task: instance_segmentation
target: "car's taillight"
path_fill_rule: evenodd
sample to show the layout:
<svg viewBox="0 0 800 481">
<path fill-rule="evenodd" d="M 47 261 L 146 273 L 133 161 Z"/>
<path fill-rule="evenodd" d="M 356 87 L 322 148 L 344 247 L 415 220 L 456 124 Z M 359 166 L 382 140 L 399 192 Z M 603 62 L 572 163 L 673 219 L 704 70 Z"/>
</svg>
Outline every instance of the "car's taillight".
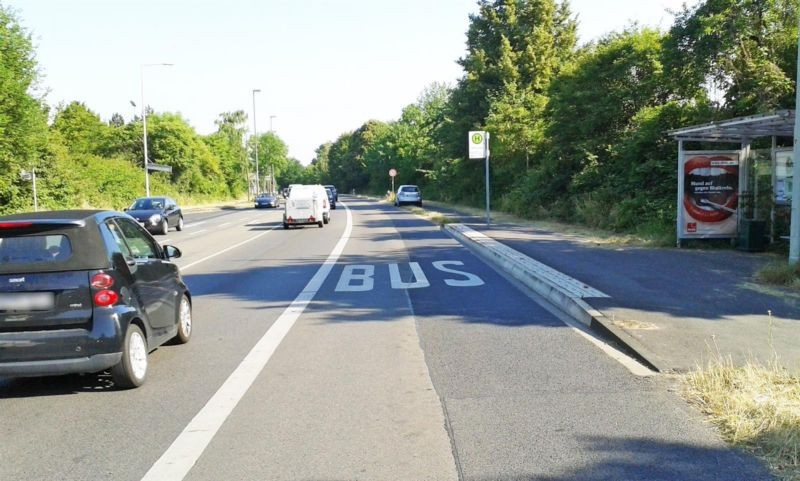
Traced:
<svg viewBox="0 0 800 481">
<path fill-rule="evenodd" d="M 114 291 L 105 289 L 95 293 L 94 298 L 95 305 L 99 307 L 105 307 L 110 306 L 114 304 L 118 301 L 119 295 Z"/>
<path fill-rule="evenodd" d="M 108 274 L 104 273 L 98 273 L 93 276 L 91 280 L 91 286 L 98 289 L 107 289 L 113 285 L 114 281 L 113 277 Z"/>
<path fill-rule="evenodd" d="M 118 293 L 110 289 L 114 284 L 114 279 L 111 275 L 101 272 L 92 276 L 90 283 L 92 287 L 99 290 L 95 293 L 93 297 L 95 305 L 99 307 L 107 307 L 116 303 L 119 299 Z"/>
</svg>

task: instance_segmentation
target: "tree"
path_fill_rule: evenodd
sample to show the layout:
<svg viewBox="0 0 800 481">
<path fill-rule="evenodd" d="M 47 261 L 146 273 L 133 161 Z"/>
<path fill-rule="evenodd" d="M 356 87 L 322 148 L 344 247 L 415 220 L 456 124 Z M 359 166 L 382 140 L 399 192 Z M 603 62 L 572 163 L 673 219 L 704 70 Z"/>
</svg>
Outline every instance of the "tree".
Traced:
<svg viewBox="0 0 800 481">
<path fill-rule="evenodd" d="M 796 0 L 707 0 L 692 7 L 685 6 L 678 14 L 667 41 L 667 62 L 674 78 L 679 82 L 685 94 L 706 87 L 719 90 L 726 116 L 751 114 L 781 108 L 792 108 L 794 104 L 794 86 L 796 73 L 798 26 L 798 4 Z"/>
<path fill-rule="evenodd" d="M 28 208 L 31 204 L 31 199 L 29 182 L 21 180 L 19 174 L 20 169 L 29 169 L 36 166 L 45 148 L 47 135 L 46 115 L 42 100 L 29 94 L 35 89 L 38 78 L 36 59 L 30 36 L 10 10 L 0 5 L 0 210 L 7 211 Z"/>
<path fill-rule="evenodd" d="M 247 175 L 249 171 L 247 164 L 247 156 L 244 141 L 246 130 L 247 115 L 241 110 L 237 111 L 221 113 L 216 121 L 218 131 L 204 138 L 213 155 L 219 160 L 219 164 L 229 191 L 236 196 L 247 189 Z"/>
<path fill-rule="evenodd" d="M 96 153 L 100 151 L 106 137 L 109 126 L 102 122 L 99 115 L 89 110 L 83 102 L 74 101 L 58 108 L 51 128 L 60 135 L 68 149 L 74 153 Z"/>
</svg>

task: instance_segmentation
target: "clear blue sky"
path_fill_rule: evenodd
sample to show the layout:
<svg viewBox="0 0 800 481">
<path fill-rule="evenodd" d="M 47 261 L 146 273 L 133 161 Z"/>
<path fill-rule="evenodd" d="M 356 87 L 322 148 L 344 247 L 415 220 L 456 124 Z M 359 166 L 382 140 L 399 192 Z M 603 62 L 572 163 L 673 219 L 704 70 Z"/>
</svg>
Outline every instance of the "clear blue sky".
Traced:
<svg viewBox="0 0 800 481">
<path fill-rule="evenodd" d="M 127 119 L 134 115 L 130 100 L 140 104 L 140 65 L 144 63 L 174 62 L 174 67 L 148 67 L 145 71 L 145 101 L 157 111 L 179 112 L 202 134 L 211 133 L 219 113 L 241 109 L 247 111 L 252 129 L 252 88 L 262 89 L 255 99 L 259 132 L 269 130 L 269 117 L 274 114 L 273 129 L 288 143 L 290 154 L 305 164 L 313 158 L 315 147 L 359 126 L 368 119 L 391 120 L 397 118 L 404 106 L 415 101 L 421 91 L 432 82 L 454 83 L 462 74 L 455 61 L 463 54 L 469 13 L 476 11 L 475 0 L 214 0 L 0 0 L 1 5 L 15 9 L 35 41 L 48 104 L 80 100 L 106 120 L 116 111 Z M 679 7 L 684 0 L 571 0 L 572 9 L 578 16 L 582 43 L 636 21 L 645 25 L 668 27 L 672 20 L 666 9 Z"/>
</svg>

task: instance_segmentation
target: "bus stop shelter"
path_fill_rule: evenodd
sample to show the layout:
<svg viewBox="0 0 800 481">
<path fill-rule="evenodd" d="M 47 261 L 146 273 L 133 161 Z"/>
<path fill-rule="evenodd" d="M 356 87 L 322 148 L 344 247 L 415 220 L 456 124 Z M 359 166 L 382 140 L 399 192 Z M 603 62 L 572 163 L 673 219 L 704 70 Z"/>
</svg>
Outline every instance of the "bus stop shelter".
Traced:
<svg viewBox="0 0 800 481">
<path fill-rule="evenodd" d="M 768 225 L 770 238 L 776 237 L 776 220 L 791 207 L 792 177 L 792 148 L 778 148 L 778 138 L 792 138 L 794 134 L 795 110 L 781 110 L 764 114 L 741 117 L 671 130 L 667 133 L 678 142 L 677 238 L 679 247 L 682 240 L 697 238 L 739 238 L 740 245 L 748 239 L 761 242 L 767 233 L 763 229 Z M 706 147 L 710 144 L 724 144 L 729 150 L 686 150 L 686 145 L 690 141 Z M 770 137 L 772 144 L 767 155 L 762 148 L 756 156 L 752 149 L 753 141 Z"/>
</svg>

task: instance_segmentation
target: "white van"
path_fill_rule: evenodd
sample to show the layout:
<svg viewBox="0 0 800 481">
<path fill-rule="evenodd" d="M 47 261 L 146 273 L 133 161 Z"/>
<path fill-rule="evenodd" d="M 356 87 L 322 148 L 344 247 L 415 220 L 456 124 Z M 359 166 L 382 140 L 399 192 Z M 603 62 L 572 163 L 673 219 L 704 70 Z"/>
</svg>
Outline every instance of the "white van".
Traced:
<svg viewBox="0 0 800 481">
<path fill-rule="evenodd" d="M 297 225 L 316 224 L 321 228 L 330 221 L 330 207 L 327 194 L 321 185 L 293 185 L 288 198 L 285 203 L 285 209 L 283 219 L 283 228 L 287 230 L 290 226 Z"/>
</svg>

